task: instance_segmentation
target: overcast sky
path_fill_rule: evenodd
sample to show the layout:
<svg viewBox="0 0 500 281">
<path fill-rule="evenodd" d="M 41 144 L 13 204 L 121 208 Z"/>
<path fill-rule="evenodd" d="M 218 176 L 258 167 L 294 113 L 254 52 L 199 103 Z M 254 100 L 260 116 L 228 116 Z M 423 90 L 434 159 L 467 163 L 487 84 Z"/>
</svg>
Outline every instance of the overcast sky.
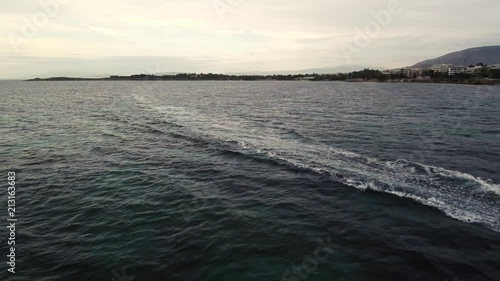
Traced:
<svg viewBox="0 0 500 281">
<path fill-rule="evenodd" d="M 495 0 L 302 0 L 64 0 L 17 0 L 4 2 L 0 11 L 0 79 L 43 77 L 62 75 L 69 76 L 103 76 L 113 74 L 125 75 L 139 73 L 194 72 L 239 73 L 243 72 L 296 70 L 351 65 L 392 68 L 409 65 L 454 51 L 476 46 L 500 45 L 500 1 Z M 370 34 L 362 37 L 358 31 L 368 29 Z"/>
</svg>

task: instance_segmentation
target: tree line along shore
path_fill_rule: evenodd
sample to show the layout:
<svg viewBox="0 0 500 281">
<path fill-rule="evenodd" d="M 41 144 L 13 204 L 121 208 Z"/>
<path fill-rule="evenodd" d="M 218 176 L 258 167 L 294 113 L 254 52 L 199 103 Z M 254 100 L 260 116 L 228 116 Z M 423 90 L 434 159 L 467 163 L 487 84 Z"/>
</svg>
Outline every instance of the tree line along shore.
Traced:
<svg viewBox="0 0 500 281">
<path fill-rule="evenodd" d="M 446 73 L 435 72 L 432 70 L 425 70 L 422 74 L 417 77 L 409 77 L 404 73 L 384 73 L 378 70 L 370 69 L 365 69 L 348 73 L 326 74 L 316 74 L 318 73 L 306 74 L 270 75 L 236 75 L 216 74 L 210 73 L 206 74 L 202 73 L 181 73 L 173 75 L 162 75 L 140 74 L 125 76 L 112 76 L 105 78 L 87 78 L 65 77 L 37 78 L 26 81 L 267 81 L 336 81 L 359 82 L 404 82 L 451 83 L 474 84 L 500 84 L 500 69 L 494 69 L 482 73 L 476 74 L 459 73 L 455 75 L 451 76 Z"/>
</svg>

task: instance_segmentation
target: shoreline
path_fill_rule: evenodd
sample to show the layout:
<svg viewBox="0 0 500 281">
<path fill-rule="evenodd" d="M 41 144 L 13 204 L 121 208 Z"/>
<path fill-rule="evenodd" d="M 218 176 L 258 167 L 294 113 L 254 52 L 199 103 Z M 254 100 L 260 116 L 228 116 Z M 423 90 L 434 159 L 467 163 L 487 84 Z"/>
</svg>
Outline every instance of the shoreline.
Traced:
<svg viewBox="0 0 500 281">
<path fill-rule="evenodd" d="M 411 79 L 397 80 L 384 80 L 382 81 L 373 79 L 367 80 L 359 80 L 347 79 L 343 80 L 337 79 L 324 79 L 317 77 L 320 79 L 301 79 L 295 75 L 291 77 L 285 76 L 278 79 L 273 79 L 269 77 L 256 77 L 252 76 L 240 78 L 233 77 L 226 79 L 179 79 L 158 77 L 150 78 L 139 78 L 127 77 L 113 78 L 109 77 L 105 78 L 87 78 L 65 77 L 39 78 L 24 80 L 16 80 L 14 81 L 33 82 L 49 82 L 53 81 L 58 82 L 93 81 L 104 81 L 108 82 L 115 81 L 139 81 L 148 82 L 171 81 L 187 81 L 191 82 L 202 81 L 210 81 L 233 82 L 243 81 L 248 82 L 292 81 L 298 82 L 302 81 L 315 82 L 335 82 L 358 83 L 385 83 L 396 84 L 400 83 L 405 84 L 450 84 L 473 85 L 483 85 L 500 86 L 500 79 L 488 79 L 466 80 L 451 81 L 447 80 L 441 81 L 427 81 L 429 80 L 420 81 Z"/>
</svg>

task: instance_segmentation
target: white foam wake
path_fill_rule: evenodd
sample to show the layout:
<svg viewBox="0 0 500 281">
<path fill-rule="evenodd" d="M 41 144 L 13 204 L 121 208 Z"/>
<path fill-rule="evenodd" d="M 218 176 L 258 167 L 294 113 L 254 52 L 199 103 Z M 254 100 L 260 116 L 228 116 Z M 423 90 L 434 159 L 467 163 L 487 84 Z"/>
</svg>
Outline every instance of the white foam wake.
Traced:
<svg viewBox="0 0 500 281">
<path fill-rule="evenodd" d="M 328 174 L 334 180 L 361 190 L 369 189 L 411 199 L 426 205 L 440 209 L 449 216 L 462 221 L 480 223 L 488 226 L 495 231 L 500 232 L 500 185 L 488 179 L 482 179 L 466 173 L 412 162 L 403 159 L 394 161 L 382 161 L 332 147 L 326 145 L 300 141 L 288 138 L 281 138 L 282 134 L 277 129 L 249 123 L 236 122 L 220 116 L 213 116 L 175 106 L 158 106 L 153 103 L 147 103 L 148 107 L 158 114 L 158 118 L 181 125 L 185 133 L 228 144 L 236 144 L 234 149 L 242 153 L 261 156 L 314 172 L 322 174 Z M 146 102 L 141 98 L 137 98 L 137 102 Z"/>
</svg>

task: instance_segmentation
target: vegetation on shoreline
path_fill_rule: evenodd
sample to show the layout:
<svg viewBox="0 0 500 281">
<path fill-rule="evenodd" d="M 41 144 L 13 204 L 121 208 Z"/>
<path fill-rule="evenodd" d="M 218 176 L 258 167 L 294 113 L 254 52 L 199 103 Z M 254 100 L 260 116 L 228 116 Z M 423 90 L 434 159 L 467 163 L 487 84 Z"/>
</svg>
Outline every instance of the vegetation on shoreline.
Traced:
<svg viewBox="0 0 500 281">
<path fill-rule="evenodd" d="M 112 76 L 105 78 L 83 78 L 61 77 L 55 77 L 43 79 L 38 78 L 29 80 L 27 81 L 79 81 L 83 80 L 104 81 L 118 81 L 122 80 L 127 81 L 145 80 L 158 81 L 260 81 L 264 80 L 287 81 L 300 80 L 329 81 L 327 80 L 336 81 L 343 81 L 347 78 L 347 74 L 319 74 L 277 75 L 234 75 L 216 74 L 210 73 L 206 74 L 202 73 L 198 74 L 194 73 L 181 73 L 174 75 L 160 75 L 140 74 L 128 76 Z"/>
<path fill-rule="evenodd" d="M 198 74 L 194 73 L 181 73 L 173 75 L 160 75 L 140 74 L 128 76 L 112 76 L 105 78 L 84 78 L 62 77 L 55 77 L 43 79 L 39 78 L 31 79 L 26 81 L 267 81 L 294 81 L 298 80 L 317 81 L 351 81 L 360 82 L 364 81 L 393 82 L 397 81 L 406 82 L 424 82 L 447 83 L 480 84 L 496 84 L 500 83 L 497 79 L 500 79 L 500 70 L 496 69 L 484 72 L 478 75 L 460 73 L 454 76 L 450 76 L 446 73 L 436 73 L 431 70 L 425 70 L 422 75 L 428 78 L 424 81 L 420 81 L 414 77 L 405 76 L 402 72 L 397 74 L 383 74 L 380 70 L 365 69 L 348 73 L 326 74 L 319 74 L 315 73 L 311 74 L 267 75 L 234 75 L 216 74 L 210 73 L 206 74 L 202 73 Z"/>
</svg>

